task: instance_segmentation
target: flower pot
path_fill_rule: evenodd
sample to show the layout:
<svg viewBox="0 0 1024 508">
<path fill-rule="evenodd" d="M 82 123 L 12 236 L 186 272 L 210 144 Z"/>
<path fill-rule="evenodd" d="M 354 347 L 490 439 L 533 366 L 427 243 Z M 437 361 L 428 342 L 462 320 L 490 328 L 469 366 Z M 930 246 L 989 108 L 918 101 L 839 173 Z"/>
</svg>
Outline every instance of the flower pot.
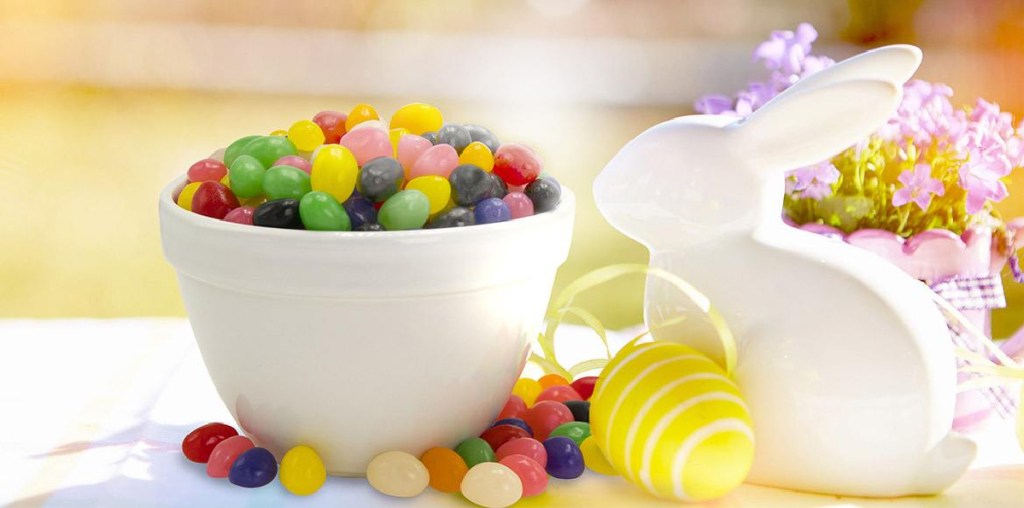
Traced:
<svg viewBox="0 0 1024 508">
<path fill-rule="evenodd" d="M 400 450 L 418 455 L 432 446 L 453 446 L 466 437 L 478 435 L 500 411 L 527 358 L 530 340 L 541 324 L 557 268 L 567 259 L 573 227 L 575 197 L 567 188 L 555 211 L 503 223 L 451 229 L 382 232 L 310 232 L 237 225 L 187 212 L 174 204 L 170 196 L 185 183 L 180 179 L 162 191 L 159 206 L 164 254 L 177 271 L 182 296 L 204 361 L 218 393 L 244 432 L 279 458 L 294 445 L 305 444 L 317 449 L 331 475 L 364 475 L 367 463 L 381 451 Z"/>
</svg>

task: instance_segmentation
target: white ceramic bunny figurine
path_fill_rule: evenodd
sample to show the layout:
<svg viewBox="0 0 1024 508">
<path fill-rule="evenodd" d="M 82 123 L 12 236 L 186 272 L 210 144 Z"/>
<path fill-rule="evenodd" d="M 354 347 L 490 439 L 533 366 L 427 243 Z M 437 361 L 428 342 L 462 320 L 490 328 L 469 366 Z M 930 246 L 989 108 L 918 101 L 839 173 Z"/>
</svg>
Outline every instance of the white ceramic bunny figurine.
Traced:
<svg viewBox="0 0 1024 508">
<path fill-rule="evenodd" d="M 764 485 L 840 495 L 895 496 L 938 493 L 959 479 L 975 456 L 975 443 L 950 432 L 955 396 L 955 362 L 945 323 L 924 285 L 869 252 L 784 225 L 781 214 L 785 170 L 820 162 L 866 137 L 885 122 L 900 102 L 903 84 L 918 67 L 922 53 L 914 46 L 898 45 L 868 51 L 800 81 L 745 119 L 710 115 L 683 116 L 652 127 L 628 143 L 595 179 L 594 191 L 599 209 L 613 226 L 651 249 L 651 265 L 669 270 L 697 286 L 723 314 L 736 336 L 739 353 L 735 374 L 752 411 L 757 447 L 755 462 L 748 481 Z M 668 284 L 648 278 L 644 314 L 657 339 L 684 342 L 720 360 L 723 353 L 714 331 L 700 318 L 658 329 L 659 322 L 696 310 Z"/>
</svg>

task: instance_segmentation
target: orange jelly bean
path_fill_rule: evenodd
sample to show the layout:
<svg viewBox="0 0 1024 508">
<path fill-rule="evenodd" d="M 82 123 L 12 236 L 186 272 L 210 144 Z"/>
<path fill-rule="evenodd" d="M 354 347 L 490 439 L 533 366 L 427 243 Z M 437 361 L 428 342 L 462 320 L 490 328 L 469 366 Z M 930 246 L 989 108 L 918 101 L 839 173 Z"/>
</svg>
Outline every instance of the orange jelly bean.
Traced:
<svg viewBox="0 0 1024 508">
<path fill-rule="evenodd" d="M 453 450 L 440 447 L 434 447 L 426 451 L 421 458 L 421 462 L 425 465 L 429 473 L 429 485 L 436 490 L 446 493 L 452 493 L 459 492 L 462 481 L 468 471 L 468 468 L 463 458 Z"/>
<path fill-rule="evenodd" d="M 538 379 L 539 383 L 543 389 L 549 388 L 553 386 L 568 386 L 571 384 L 565 378 L 557 374 L 547 374 Z"/>
</svg>

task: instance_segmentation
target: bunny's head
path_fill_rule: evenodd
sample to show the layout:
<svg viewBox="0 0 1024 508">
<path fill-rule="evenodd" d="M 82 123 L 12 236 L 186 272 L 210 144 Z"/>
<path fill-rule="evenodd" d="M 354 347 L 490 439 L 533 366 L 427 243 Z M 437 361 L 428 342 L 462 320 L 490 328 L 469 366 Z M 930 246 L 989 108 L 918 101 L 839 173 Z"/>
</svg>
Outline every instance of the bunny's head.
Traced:
<svg viewBox="0 0 1024 508">
<path fill-rule="evenodd" d="M 901 99 L 902 85 L 920 65 L 921 51 L 914 46 L 896 45 L 865 52 L 801 80 L 749 116 L 739 120 L 732 116 L 698 115 L 676 118 L 648 129 L 623 147 L 596 178 L 593 191 L 600 211 L 615 228 L 650 247 L 673 242 L 677 237 L 696 242 L 731 232 L 751 232 L 766 221 L 781 221 L 783 171 L 818 163 L 867 137 L 890 117 Z"/>
</svg>

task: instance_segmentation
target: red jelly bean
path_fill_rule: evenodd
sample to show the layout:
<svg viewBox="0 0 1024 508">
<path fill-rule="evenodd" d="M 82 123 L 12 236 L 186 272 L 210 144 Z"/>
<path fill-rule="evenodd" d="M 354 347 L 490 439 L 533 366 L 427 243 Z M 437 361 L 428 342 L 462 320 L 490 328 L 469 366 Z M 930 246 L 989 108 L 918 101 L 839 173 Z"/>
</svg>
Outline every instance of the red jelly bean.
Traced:
<svg viewBox="0 0 1024 508">
<path fill-rule="evenodd" d="M 239 435 L 227 438 L 215 446 L 209 457 L 207 464 L 207 475 L 214 478 L 228 478 L 231 467 L 239 456 L 246 451 L 254 447 L 254 443 L 248 438 L 244 436 Z"/>
<path fill-rule="evenodd" d="M 194 195 L 192 201 L 192 211 L 202 215 L 218 219 L 222 219 L 232 210 L 239 207 L 240 204 L 238 200 L 228 187 L 216 181 L 205 181 L 199 186 Z"/>
<path fill-rule="evenodd" d="M 569 386 L 552 386 L 543 390 L 536 399 L 538 402 L 547 400 L 559 402 L 564 402 L 572 400 L 582 400 L 582 398 L 574 389 Z"/>
<path fill-rule="evenodd" d="M 515 395 L 511 395 L 504 407 L 495 420 L 500 420 L 508 418 L 517 418 L 522 419 L 525 415 L 528 409 L 526 404 L 521 397 Z"/>
<path fill-rule="evenodd" d="M 496 451 L 496 457 L 499 461 L 511 455 L 521 455 L 526 456 L 534 460 L 542 467 L 546 467 L 547 461 L 547 451 L 543 444 L 538 440 L 531 438 L 518 438 L 507 442 Z"/>
<path fill-rule="evenodd" d="M 222 441 L 230 437 L 238 435 L 238 432 L 232 427 L 222 423 L 209 423 L 198 428 L 189 433 L 184 439 L 182 443 L 182 450 L 184 454 L 189 460 L 199 463 L 207 463 L 214 448 Z"/>
<path fill-rule="evenodd" d="M 525 419 L 527 423 L 534 432 L 534 438 L 540 441 L 546 440 L 551 431 L 562 424 L 574 421 L 573 413 L 563 403 L 550 400 L 538 402 L 528 410 Z"/>
<path fill-rule="evenodd" d="M 524 455 L 514 454 L 499 460 L 500 464 L 504 465 L 513 471 L 520 478 L 522 485 L 522 497 L 529 497 L 543 493 L 547 486 L 548 482 L 548 475 L 545 469 L 534 460 Z"/>
<path fill-rule="evenodd" d="M 348 115 L 340 112 L 327 110 L 318 113 L 313 117 L 313 122 L 320 126 L 325 136 L 325 144 L 337 144 L 342 136 L 346 133 L 346 122 Z"/>
<path fill-rule="evenodd" d="M 189 182 L 219 181 L 227 174 L 228 170 L 226 166 L 221 162 L 215 159 L 207 158 L 194 163 L 189 169 L 187 173 Z"/>
<path fill-rule="evenodd" d="M 486 441 L 490 446 L 492 450 L 496 450 L 509 441 L 520 438 L 530 437 L 529 433 L 520 427 L 505 424 L 495 426 L 484 431 L 479 437 Z"/>
<path fill-rule="evenodd" d="M 230 211 L 223 219 L 224 221 L 247 225 L 253 225 L 253 215 L 255 208 L 248 206 L 241 206 Z"/>
<path fill-rule="evenodd" d="M 593 393 L 598 377 L 594 376 L 586 376 L 588 377 L 583 377 L 576 380 L 571 383 L 571 387 L 578 393 L 583 400 L 589 400 Z"/>
<path fill-rule="evenodd" d="M 542 164 L 535 154 L 525 145 L 511 143 L 500 146 L 494 156 L 494 166 L 492 172 L 500 177 L 510 186 L 526 185 L 536 179 L 542 171 Z"/>
</svg>

